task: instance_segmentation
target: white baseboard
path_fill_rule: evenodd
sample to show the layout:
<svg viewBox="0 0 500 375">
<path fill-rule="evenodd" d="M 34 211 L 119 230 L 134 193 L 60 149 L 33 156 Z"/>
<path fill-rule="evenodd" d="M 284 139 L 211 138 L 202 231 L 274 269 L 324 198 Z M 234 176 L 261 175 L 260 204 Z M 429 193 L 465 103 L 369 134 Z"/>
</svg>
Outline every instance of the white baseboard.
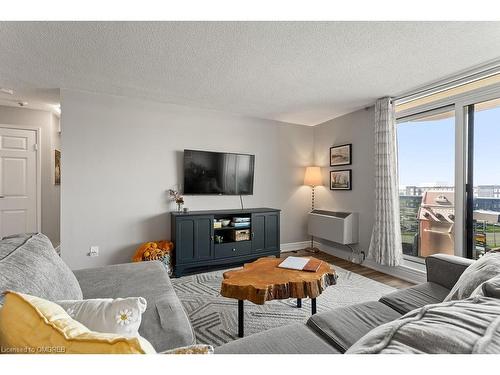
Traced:
<svg viewBox="0 0 500 375">
<path fill-rule="evenodd" d="M 366 259 L 362 264 L 362 266 L 373 269 L 380 272 L 414 283 L 421 283 L 426 282 L 426 273 L 424 269 L 420 269 L 414 268 L 404 265 L 393 267 L 384 266 L 377 263 L 370 259 Z M 342 259 L 349 260 L 350 262 L 351 251 L 336 247 L 331 246 L 315 241 L 315 246 L 324 252 Z"/>
<path fill-rule="evenodd" d="M 310 241 L 303 241 L 299 242 L 287 243 L 281 244 L 281 252 L 287 252 L 299 250 L 307 248 L 310 246 Z"/>
</svg>

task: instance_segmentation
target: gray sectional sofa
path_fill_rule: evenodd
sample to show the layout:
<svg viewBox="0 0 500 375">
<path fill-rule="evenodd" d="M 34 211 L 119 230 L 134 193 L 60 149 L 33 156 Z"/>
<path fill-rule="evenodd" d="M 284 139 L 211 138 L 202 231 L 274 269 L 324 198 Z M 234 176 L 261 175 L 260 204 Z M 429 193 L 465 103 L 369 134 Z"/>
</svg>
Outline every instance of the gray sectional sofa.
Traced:
<svg viewBox="0 0 500 375">
<path fill-rule="evenodd" d="M 473 261 L 458 257 L 442 255 L 434 255 L 426 259 L 427 273 L 427 282 L 383 296 L 379 301 L 373 301 L 330 310 L 310 317 L 307 322 L 280 327 L 231 342 L 215 349 L 215 354 L 280 354 L 320 354 L 409 352 L 454 353 L 500 353 L 500 279 L 490 285 L 493 291 L 489 295 L 442 303 L 464 271 Z M 158 352 L 178 347 L 194 344 L 195 338 L 189 320 L 173 288 L 164 266 L 159 262 L 132 263 L 80 270 L 72 272 L 58 256 L 48 238 L 42 234 L 24 234 L 0 239 L 0 292 L 12 290 L 37 296 L 50 300 L 143 296 L 147 301 L 147 309 L 143 316 L 139 333 L 150 342 Z M 500 275 L 498 264 L 494 272 Z M 0 294 L 0 308 L 3 299 Z"/>
<path fill-rule="evenodd" d="M 237 340 L 226 344 L 215 349 L 216 354 L 242 354 L 246 353 L 257 354 L 340 354 L 344 353 L 369 332 L 382 325 L 396 320 L 411 311 L 427 305 L 439 303 L 443 301 L 463 272 L 474 261 L 458 257 L 445 255 L 436 255 L 426 258 L 427 276 L 427 282 L 406 289 L 402 289 L 382 297 L 379 301 L 372 301 L 335 309 L 314 315 L 306 322 L 277 328 Z"/>
<path fill-rule="evenodd" d="M 194 344 L 195 338 L 188 318 L 174 290 L 165 268 L 160 262 L 149 262 L 122 264 L 96 268 L 79 270 L 73 273 L 57 254 L 48 238 L 42 234 L 23 234 L 2 238 L 0 242 L 0 293 L 10 290 L 33 295 L 50 300 L 129 297 L 140 296 L 147 300 L 147 309 L 143 315 L 139 333 L 151 343 L 158 352 L 183 346 Z M 3 301 L 0 296 L 0 306 Z"/>
</svg>

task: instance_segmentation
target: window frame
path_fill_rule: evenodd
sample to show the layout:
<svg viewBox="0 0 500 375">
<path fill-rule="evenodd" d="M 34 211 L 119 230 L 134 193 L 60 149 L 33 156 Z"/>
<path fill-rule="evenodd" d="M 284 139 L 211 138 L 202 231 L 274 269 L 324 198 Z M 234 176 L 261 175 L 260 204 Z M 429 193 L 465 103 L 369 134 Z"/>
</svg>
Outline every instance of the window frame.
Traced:
<svg viewBox="0 0 500 375">
<path fill-rule="evenodd" d="M 430 116 L 448 112 L 454 111 L 455 107 L 454 104 L 436 108 L 413 114 L 408 115 L 403 117 L 396 117 L 396 135 L 398 130 L 398 125 L 405 122 L 417 120 Z M 414 263 L 425 264 L 425 258 L 423 258 L 411 255 L 403 254 L 403 259 L 407 260 Z M 398 153 L 398 175 L 399 173 L 399 147 L 397 147 Z M 454 130 L 456 135 L 456 124 L 455 122 Z M 455 249 L 455 255 L 456 253 L 456 247 Z"/>
<path fill-rule="evenodd" d="M 456 256 L 467 257 L 467 228 L 466 224 L 467 216 L 467 200 L 466 187 L 468 172 L 469 148 L 470 150 L 467 116 L 468 107 L 475 104 L 486 101 L 500 98 L 500 83 L 491 85 L 437 100 L 433 102 L 406 109 L 395 113 L 396 125 L 401 122 L 410 119 L 414 119 L 427 116 L 434 111 L 448 107 L 453 107 L 455 112 L 455 211 L 454 252 Z M 403 258 L 410 261 L 418 263 L 425 263 L 424 259 L 404 254 Z M 395 104 L 397 108 L 397 98 Z"/>
</svg>

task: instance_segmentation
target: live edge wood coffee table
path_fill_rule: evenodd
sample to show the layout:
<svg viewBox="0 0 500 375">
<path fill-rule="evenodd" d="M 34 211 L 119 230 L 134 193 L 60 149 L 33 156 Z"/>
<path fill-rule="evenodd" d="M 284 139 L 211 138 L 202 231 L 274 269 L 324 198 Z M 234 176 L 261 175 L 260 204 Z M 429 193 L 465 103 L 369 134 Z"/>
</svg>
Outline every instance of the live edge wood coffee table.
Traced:
<svg viewBox="0 0 500 375">
<path fill-rule="evenodd" d="M 238 299 L 238 337 L 244 337 L 244 299 L 260 305 L 267 301 L 279 299 L 297 298 L 297 308 L 301 308 L 301 298 L 311 298 L 312 314 L 316 314 L 316 299 L 328 286 L 336 284 L 337 276 L 335 272 L 328 263 L 322 262 L 317 272 L 310 272 L 286 269 L 277 267 L 284 260 L 269 257 L 265 257 L 244 265 L 242 269 L 228 271 L 224 273 L 221 288 L 221 295 L 228 298 Z"/>
</svg>

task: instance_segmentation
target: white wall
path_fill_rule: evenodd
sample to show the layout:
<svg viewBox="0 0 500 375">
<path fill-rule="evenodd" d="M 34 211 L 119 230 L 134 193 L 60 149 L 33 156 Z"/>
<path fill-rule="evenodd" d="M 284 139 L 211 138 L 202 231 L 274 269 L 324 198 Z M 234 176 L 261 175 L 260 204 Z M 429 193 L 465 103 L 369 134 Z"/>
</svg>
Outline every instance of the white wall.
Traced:
<svg viewBox="0 0 500 375">
<path fill-rule="evenodd" d="M 42 200 L 41 205 L 42 232 L 46 234 L 51 240 L 56 247 L 60 243 L 60 186 L 54 185 L 54 149 L 59 148 L 60 136 L 58 132 L 59 124 L 59 119 L 51 113 L 46 111 L 4 106 L 0 106 L 0 124 L 8 125 L 21 128 L 25 126 L 41 128 L 41 188 L 41 196 Z"/>
<path fill-rule="evenodd" d="M 318 208 L 333 210 L 359 212 L 360 235 L 359 242 L 355 247 L 367 253 L 370 241 L 374 218 L 375 183 L 374 176 L 374 149 L 373 108 L 360 110 L 326 122 L 314 127 L 314 153 L 315 163 L 322 167 L 323 177 L 325 186 L 318 188 L 317 201 Z M 329 167 L 329 156 L 330 146 L 352 143 L 352 165 L 339 167 Z M 330 191 L 329 186 L 329 172 L 336 169 L 352 169 L 352 191 Z M 342 246 L 329 243 L 333 246 Z"/>
<path fill-rule="evenodd" d="M 74 269 L 83 268 L 129 261 L 137 245 L 144 241 L 170 238 L 170 220 L 169 213 L 175 206 L 168 201 L 166 190 L 175 187 L 182 179 L 182 149 L 187 148 L 256 154 L 254 195 L 243 198 L 246 207 L 272 207 L 282 209 L 281 242 L 288 243 L 306 240 L 306 216 L 310 203 L 310 189 L 302 185 L 304 169 L 313 159 L 313 128 L 227 114 L 135 99 L 67 90 L 61 90 L 62 166 L 61 247 L 63 259 Z M 185 202 L 190 209 L 208 209 L 239 208 L 239 197 L 200 196 L 187 196 Z M 91 244 L 100 246 L 100 256 L 93 258 L 87 256 Z"/>
</svg>

